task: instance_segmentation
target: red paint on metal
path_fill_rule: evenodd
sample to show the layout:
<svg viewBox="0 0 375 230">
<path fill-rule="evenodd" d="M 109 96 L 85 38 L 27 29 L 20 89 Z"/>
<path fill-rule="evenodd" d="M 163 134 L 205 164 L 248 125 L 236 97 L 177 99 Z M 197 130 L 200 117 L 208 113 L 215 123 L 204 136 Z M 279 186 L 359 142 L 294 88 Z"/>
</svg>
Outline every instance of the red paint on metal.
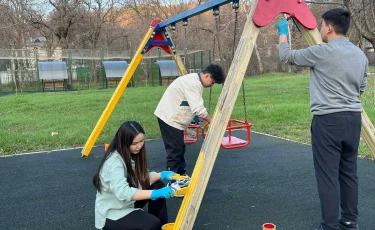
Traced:
<svg viewBox="0 0 375 230">
<path fill-rule="evenodd" d="M 253 16 L 253 21 L 256 26 L 261 27 L 267 26 L 269 24 L 280 14 L 283 13 L 289 14 L 291 17 L 295 19 L 301 24 L 308 29 L 312 29 L 316 28 L 317 24 L 316 20 L 305 1 L 306 0 L 259 0 Z"/>
</svg>

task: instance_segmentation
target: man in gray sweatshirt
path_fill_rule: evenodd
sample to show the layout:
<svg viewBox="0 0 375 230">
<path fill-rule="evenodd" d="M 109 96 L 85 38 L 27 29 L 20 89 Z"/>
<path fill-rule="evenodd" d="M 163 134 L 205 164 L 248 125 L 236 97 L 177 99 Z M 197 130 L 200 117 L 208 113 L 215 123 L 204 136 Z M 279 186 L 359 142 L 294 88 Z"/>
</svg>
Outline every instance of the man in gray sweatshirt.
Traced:
<svg viewBox="0 0 375 230">
<path fill-rule="evenodd" d="M 322 17 L 320 34 L 324 43 L 299 50 L 290 50 L 287 42 L 288 28 L 288 23 L 285 19 L 278 22 L 279 42 L 279 57 L 285 63 L 299 66 L 310 67 L 310 106 L 313 117 L 311 128 L 311 139 L 315 171 L 321 207 L 322 221 L 318 229 L 331 230 L 351 230 L 358 229 L 358 193 L 357 158 L 361 127 L 361 114 L 362 106 L 359 97 L 364 91 L 367 85 L 368 60 L 363 52 L 345 37 L 350 25 L 350 13 L 342 8 L 328 10 Z"/>
</svg>

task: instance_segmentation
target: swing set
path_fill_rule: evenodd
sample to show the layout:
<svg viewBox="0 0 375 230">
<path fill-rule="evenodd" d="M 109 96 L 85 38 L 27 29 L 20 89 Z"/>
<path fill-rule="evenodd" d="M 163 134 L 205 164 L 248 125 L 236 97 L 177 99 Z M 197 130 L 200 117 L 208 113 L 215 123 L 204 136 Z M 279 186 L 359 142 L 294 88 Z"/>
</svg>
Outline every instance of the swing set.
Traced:
<svg viewBox="0 0 375 230">
<path fill-rule="evenodd" d="M 261 27 L 267 26 L 280 14 L 288 14 L 298 28 L 309 45 L 315 45 L 322 42 L 316 21 L 305 0 L 252 0 L 251 10 L 247 17 L 241 36 L 217 104 L 207 133 L 194 168 L 189 186 L 185 190 L 185 195 L 175 221 L 164 226 L 162 230 L 189 230 L 193 228 L 207 185 L 225 133 L 233 129 L 227 127 L 239 127 L 231 125 L 238 120 L 230 122 L 230 118 L 248 66 Z M 170 54 L 177 65 L 181 74 L 187 74 L 186 70 L 180 57 L 177 53 L 166 27 L 174 28 L 177 22 L 187 23 L 189 18 L 212 9 L 214 16 L 218 14 L 220 6 L 230 3 L 239 5 L 239 0 L 212 0 L 164 21 L 154 20 L 140 45 L 123 77 L 85 145 L 81 155 L 87 157 L 104 126 L 120 98 L 145 53 L 154 47 L 158 47 Z M 362 119 L 362 129 L 366 132 L 362 134 L 368 146 L 375 146 L 375 134 L 370 130 L 375 130 L 369 119 Z M 367 116 L 363 109 L 362 118 Z M 231 143 L 236 142 L 231 136 Z M 241 126 L 246 124 L 240 122 Z"/>
<path fill-rule="evenodd" d="M 251 139 L 251 130 L 252 124 L 248 122 L 246 109 L 246 105 L 245 86 L 242 80 L 242 84 L 243 106 L 244 110 L 245 120 L 231 119 L 229 121 L 226 129 L 227 135 L 222 138 L 221 147 L 225 149 L 233 149 L 245 147 L 250 143 Z M 198 142 L 199 131 L 201 126 L 197 124 L 190 124 L 187 129 L 194 130 L 195 136 L 194 138 L 187 135 L 187 130 L 184 130 L 184 144 L 192 144 Z M 215 44 L 219 43 L 218 28 L 219 9 L 214 9 L 213 14 L 215 21 L 213 47 L 213 58 L 215 62 Z M 235 53 L 236 41 L 238 22 L 238 15 L 239 3 L 232 2 L 232 8 L 235 13 L 234 29 L 233 40 L 233 54 Z M 244 140 L 237 137 L 232 134 L 236 130 L 246 130 L 246 139 Z M 210 125 L 207 122 L 203 127 L 201 133 L 203 138 L 206 138 L 206 131 Z M 208 111 L 210 112 L 212 95 L 212 87 L 210 87 L 209 98 L 209 107 Z M 187 23 L 184 23 L 185 33 L 185 50 L 187 50 L 186 41 L 186 29 Z M 220 51 L 220 47 L 218 44 L 218 48 Z"/>
</svg>

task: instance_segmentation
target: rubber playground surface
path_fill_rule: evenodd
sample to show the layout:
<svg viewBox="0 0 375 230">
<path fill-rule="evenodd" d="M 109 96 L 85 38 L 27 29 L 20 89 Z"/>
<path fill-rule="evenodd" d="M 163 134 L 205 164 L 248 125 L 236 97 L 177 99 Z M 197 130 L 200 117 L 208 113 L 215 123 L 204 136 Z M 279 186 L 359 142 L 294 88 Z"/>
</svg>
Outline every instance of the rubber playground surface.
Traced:
<svg viewBox="0 0 375 230">
<path fill-rule="evenodd" d="M 211 229 L 260 230 L 263 223 L 270 222 L 276 224 L 278 230 L 310 230 L 317 226 L 320 220 L 320 207 L 317 192 L 312 159 L 311 146 L 296 143 L 252 132 L 250 145 L 245 148 L 226 150 L 221 148 L 217 159 L 193 229 Z M 94 230 L 94 204 L 96 191 L 92 185 L 92 177 L 103 155 L 104 147 L 94 147 L 88 158 L 81 158 L 81 149 L 75 149 L 20 155 L 9 157 L 0 157 L 0 209 L 0 230 L 23 229 L 53 230 L 60 229 Z M 375 162 L 367 159 L 359 159 L 358 171 L 360 186 L 360 230 L 375 230 Z M 155 171 L 163 171 L 165 164 L 165 153 L 162 140 L 146 141 L 148 153 L 149 169 Z M 202 139 L 198 143 L 187 146 L 186 156 L 188 173 L 191 174 L 202 143 Z M 168 202 L 170 222 L 174 222 L 183 198 L 171 198 Z M 245 133 L 238 132 L 239 137 Z"/>
</svg>

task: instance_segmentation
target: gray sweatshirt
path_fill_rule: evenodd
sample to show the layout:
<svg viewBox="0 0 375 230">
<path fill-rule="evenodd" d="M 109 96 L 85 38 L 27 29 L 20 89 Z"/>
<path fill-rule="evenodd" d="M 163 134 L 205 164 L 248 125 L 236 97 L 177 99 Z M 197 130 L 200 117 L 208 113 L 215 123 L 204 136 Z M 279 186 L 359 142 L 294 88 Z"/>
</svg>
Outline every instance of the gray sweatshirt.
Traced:
<svg viewBox="0 0 375 230">
<path fill-rule="evenodd" d="M 333 39 L 329 42 L 309 47 L 305 49 L 297 50 L 290 50 L 287 42 L 280 43 L 279 48 L 279 55 L 282 62 L 304 67 L 310 67 L 310 104 L 311 112 L 315 115 L 320 115 L 346 111 L 361 112 L 362 107 L 359 97 L 365 90 L 367 83 L 368 60 L 364 53 L 357 47 L 350 42 L 347 37 Z"/>
</svg>

